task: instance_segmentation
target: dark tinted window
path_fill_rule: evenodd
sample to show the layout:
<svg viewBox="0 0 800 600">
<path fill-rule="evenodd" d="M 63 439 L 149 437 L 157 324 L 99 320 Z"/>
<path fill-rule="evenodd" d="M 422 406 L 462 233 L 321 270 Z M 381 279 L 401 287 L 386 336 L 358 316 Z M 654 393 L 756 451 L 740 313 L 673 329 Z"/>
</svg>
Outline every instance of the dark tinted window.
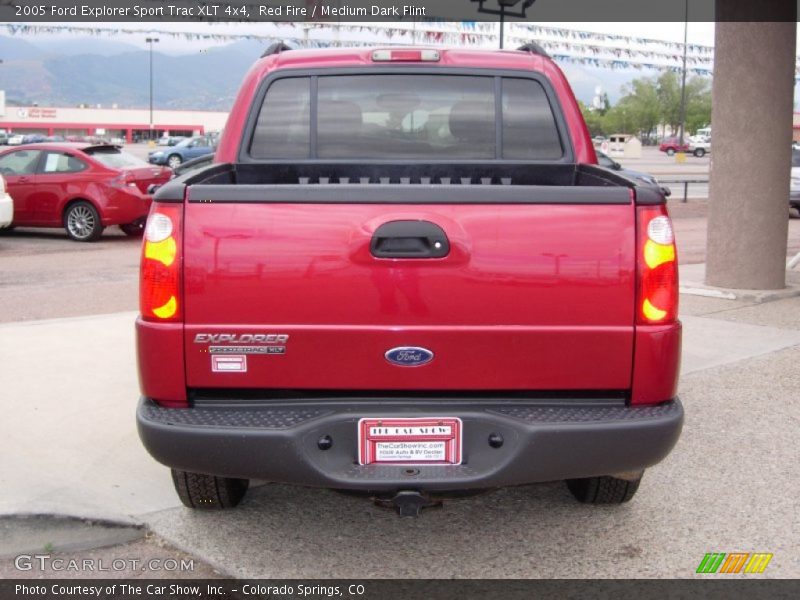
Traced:
<svg viewBox="0 0 800 600">
<path fill-rule="evenodd" d="M 489 159 L 495 157 L 495 103 L 492 77 L 414 75 L 320 76 L 318 87 L 318 157 L 323 158 L 376 158 Z"/>
<path fill-rule="evenodd" d="M 498 111 L 495 104 L 495 76 L 432 75 L 398 74 L 384 75 L 325 75 L 317 78 L 317 123 L 310 123 L 311 107 L 311 78 L 290 78 L 275 80 L 267 91 L 250 145 L 250 155 L 255 158 L 387 159 L 484 160 L 498 158 L 529 160 L 551 160 L 563 158 L 564 152 L 552 108 L 541 84 L 531 79 L 502 78 L 502 153 L 497 150 Z M 311 148 L 312 126 L 316 134 L 316 148 Z"/>
<path fill-rule="evenodd" d="M 528 79 L 515 79 L 505 78 L 503 82 L 502 107 L 503 117 L 503 158 L 516 159 L 557 159 L 563 157 L 563 150 L 552 110 L 544 90 L 539 82 Z"/>
<path fill-rule="evenodd" d="M 792 155 L 792 166 L 795 167 L 800 167 L 800 151 L 798 150 L 793 150 Z"/>
<path fill-rule="evenodd" d="M 287 78 L 277 80 L 270 85 L 260 112 L 251 144 L 250 153 L 254 158 L 305 158 L 309 156 L 310 79 L 306 78 Z"/>
</svg>

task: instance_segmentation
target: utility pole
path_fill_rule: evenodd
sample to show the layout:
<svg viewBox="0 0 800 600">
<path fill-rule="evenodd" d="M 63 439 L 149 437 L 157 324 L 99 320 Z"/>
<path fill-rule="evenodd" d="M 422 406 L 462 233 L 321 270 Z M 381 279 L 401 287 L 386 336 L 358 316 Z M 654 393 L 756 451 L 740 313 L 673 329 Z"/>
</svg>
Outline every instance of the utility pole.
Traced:
<svg viewBox="0 0 800 600">
<path fill-rule="evenodd" d="M 150 130 L 148 139 L 153 140 L 154 129 L 153 108 L 153 44 L 159 42 L 159 38 L 151 37 L 147 37 L 145 42 L 149 44 L 149 126 Z"/>
<path fill-rule="evenodd" d="M 685 0 L 685 12 L 684 35 L 683 52 L 682 75 L 681 95 L 680 116 L 679 146 L 682 147 L 684 143 L 686 110 L 686 74 L 687 70 L 686 66 L 687 62 L 687 50 L 688 28 L 688 0 Z"/>
<path fill-rule="evenodd" d="M 504 49 L 504 29 L 505 11 L 506 5 L 502 2 L 499 3 L 500 9 L 500 14 L 499 37 L 499 49 Z"/>
</svg>

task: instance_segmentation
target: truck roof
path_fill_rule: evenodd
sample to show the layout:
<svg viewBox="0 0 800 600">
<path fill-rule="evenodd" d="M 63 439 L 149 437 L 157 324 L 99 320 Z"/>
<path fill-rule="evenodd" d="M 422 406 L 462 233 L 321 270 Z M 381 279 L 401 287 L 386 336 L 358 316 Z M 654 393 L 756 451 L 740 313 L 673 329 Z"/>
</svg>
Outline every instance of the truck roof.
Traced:
<svg viewBox="0 0 800 600">
<path fill-rule="evenodd" d="M 442 66 L 499 68 L 541 70 L 545 62 L 550 60 L 527 51 L 509 50 L 484 50 L 422 46 L 393 46 L 377 45 L 368 47 L 313 49 L 302 49 L 286 51 L 267 56 L 259 60 L 257 65 L 265 69 L 284 68 L 306 68 L 348 66 L 366 66 L 370 65 L 385 66 L 386 63 L 372 61 L 372 53 L 376 50 L 435 50 L 441 55 L 438 62 L 420 62 L 420 66 Z M 403 64 L 415 64 L 412 60 Z"/>
</svg>

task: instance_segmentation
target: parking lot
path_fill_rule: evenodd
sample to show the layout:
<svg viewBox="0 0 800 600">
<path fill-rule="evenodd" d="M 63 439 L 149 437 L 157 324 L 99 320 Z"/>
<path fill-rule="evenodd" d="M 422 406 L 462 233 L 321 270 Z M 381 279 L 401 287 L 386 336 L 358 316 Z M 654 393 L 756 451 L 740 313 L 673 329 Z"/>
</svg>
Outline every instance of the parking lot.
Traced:
<svg viewBox="0 0 800 600">
<path fill-rule="evenodd" d="M 594 507 L 575 504 L 562 482 L 514 488 L 446 502 L 443 508 L 426 510 L 417 520 L 401 519 L 363 499 L 333 492 L 278 485 L 256 486 L 238 510 L 222 513 L 193 512 L 179 506 L 166 469 L 155 463 L 140 446 L 133 418 L 137 392 L 132 321 L 137 309 L 139 242 L 110 227 L 96 244 L 70 242 L 61 230 L 20 229 L 0 235 L 0 287 L 3 291 L 0 360 L 5 377 L 6 414 L 0 448 L 8 467 L 0 475 L 0 513 L 54 512 L 141 522 L 166 541 L 234 577 L 691 577 L 704 553 L 738 551 L 774 553 L 767 577 L 800 577 L 795 467 L 800 348 L 800 297 L 790 295 L 771 302 L 680 296 L 685 335 L 680 395 L 687 409 L 686 427 L 674 454 L 647 474 L 635 501 L 618 507 Z M 707 200 L 693 199 L 686 203 L 670 201 L 685 279 L 698 278 L 705 257 Z M 650 154 L 630 168 L 688 175 L 709 168 L 692 162 L 678 167 L 666 157 Z M 800 219 L 791 219 L 787 256 L 800 251 Z"/>
<path fill-rule="evenodd" d="M 87 244 L 70 241 L 61 229 L 18 229 L 0 234 L 0 286 L 4 291 L 4 309 L 0 315 L 0 322 L 6 322 L 111 313 L 136 310 L 138 305 L 138 266 L 141 240 L 124 236 L 115 226 L 106 230 L 99 242 Z M 685 264 L 703 263 L 705 257 L 708 201 L 691 199 L 687 204 L 674 199 L 669 206 L 673 217 L 681 262 Z M 800 219 L 790 219 L 787 257 L 800 252 Z"/>
</svg>

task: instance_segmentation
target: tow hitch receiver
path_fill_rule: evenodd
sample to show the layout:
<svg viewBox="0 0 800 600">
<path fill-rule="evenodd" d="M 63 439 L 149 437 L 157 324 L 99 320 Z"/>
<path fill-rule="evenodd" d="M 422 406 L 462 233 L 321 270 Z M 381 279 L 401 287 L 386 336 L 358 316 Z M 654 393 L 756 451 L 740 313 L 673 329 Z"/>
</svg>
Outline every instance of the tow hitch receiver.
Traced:
<svg viewBox="0 0 800 600">
<path fill-rule="evenodd" d="M 418 517 L 422 508 L 437 507 L 442 505 L 441 500 L 433 500 L 426 494 L 413 490 L 401 490 L 392 497 L 375 498 L 375 503 L 381 507 L 390 508 L 395 508 L 401 517 Z"/>
</svg>

